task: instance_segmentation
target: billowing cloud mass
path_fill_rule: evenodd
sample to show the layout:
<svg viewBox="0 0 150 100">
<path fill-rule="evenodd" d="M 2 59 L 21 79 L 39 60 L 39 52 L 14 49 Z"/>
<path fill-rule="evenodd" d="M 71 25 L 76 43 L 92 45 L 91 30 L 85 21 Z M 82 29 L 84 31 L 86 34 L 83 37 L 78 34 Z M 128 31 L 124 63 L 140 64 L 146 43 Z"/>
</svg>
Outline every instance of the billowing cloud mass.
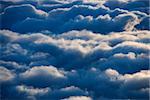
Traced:
<svg viewBox="0 0 150 100">
<path fill-rule="evenodd" d="M 149 99 L 149 85 L 150 73 L 149 66 L 150 36 L 149 19 L 150 21 L 148 0 L 99 0 L 93 1 L 83 0 L 79 1 L 75 0 L 1 0 L 1 5 L 0 16 L 1 20 L 0 31 L 0 88 L 2 100 L 70 100 L 92 100 L 127 99 Z"/>
<path fill-rule="evenodd" d="M 134 1 L 128 3 L 128 7 L 127 5 L 127 1 L 122 2 L 119 0 L 109 1 L 109 0 L 104 3 L 95 4 L 89 3 L 82 1 L 77 1 L 70 3 L 65 3 L 59 2 L 59 4 L 54 4 L 50 1 L 45 4 L 47 2 L 45 1 L 38 2 L 34 1 L 21 1 L 16 3 L 12 3 L 12 5 L 7 7 L 4 6 L 8 3 L 3 1 L 2 5 L 5 7 L 3 11 L 0 16 L 2 20 L 2 24 L 1 28 L 4 29 L 10 29 L 14 31 L 22 33 L 33 32 L 38 32 L 46 30 L 50 31 L 54 33 L 59 33 L 67 32 L 73 30 L 81 30 L 85 29 L 90 30 L 94 32 L 106 33 L 113 32 L 130 31 L 138 29 L 149 29 L 147 25 L 144 22 L 149 20 L 149 15 L 144 11 L 139 10 L 142 9 L 144 4 L 146 5 L 144 7 L 148 9 L 147 6 L 148 6 L 146 1 L 144 0 L 143 2 L 139 0 Z M 130 5 L 137 5 L 138 7 L 137 3 L 139 3 L 139 7 L 138 8 L 140 9 L 137 9 L 133 6 L 133 9 L 132 6 Z M 114 7 L 117 9 L 110 9 L 113 8 L 114 3 L 118 4 L 119 7 Z M 125 5 L 126 3 L 126 5 L 123 10 L 122 5 Z M 141 5 L 142 7 L 141 9 L 140 7 Z M 132 9 L 130 12 L 131 7 Z M 110 8 L 108 7 L 111 6 Z"/>
</svg>

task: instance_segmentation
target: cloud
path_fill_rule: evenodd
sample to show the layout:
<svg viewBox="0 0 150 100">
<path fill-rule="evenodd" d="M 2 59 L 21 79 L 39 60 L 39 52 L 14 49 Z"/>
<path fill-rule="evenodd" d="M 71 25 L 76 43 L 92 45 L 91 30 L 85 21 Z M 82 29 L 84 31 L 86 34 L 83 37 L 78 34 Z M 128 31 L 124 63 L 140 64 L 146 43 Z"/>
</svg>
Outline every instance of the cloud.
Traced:
<svg viewBox="0 0 150 100">
<path fill-rule="evenodd" d="M 11 99 L 30 100 L 45 100 L 49 99 L 56 100 L 76 100 L 119 99 L 148 99 L 149 95 L 149 81 L 150 77 L 149 64 L 149 53 L 150 49 L 149 45 L 150 41 L 148 22 L 149 20 L 147 0 L 115 0 L 89 1 L 83 0 L 79 1 L 75 0 L 48 0 L 50 1 L 44 0 L 41 1 L 37 0 L 2 0 L 1 3 L 2 8 L 0 11 L 0 17 L 2 21 L 0 33 L 0 70 L 1 98 L 9 100 Z"/>
<path fill-rule="evenodd" d="M 59 68 L 63 68 L 67 70 L 76 69 L 80 69 L 80 65 L 81 66 L 89 68 L 93 66 L 104 70 L 107 68 L 114 68 L 118 70 L 119 72 L 123 73 L 130 72 L 132 73 L 138 71 L 142 69 L 147 69 L 148 67 L 148 59 L 149 61 L 148 55 L 147 57 L 150 48 L 149 47 L 147 43 L 149 39 L 149 32 L 147 31 L 132 32 L 112 33 L 108 35 L 96 34 L 92 32 L 83 30 L 84 31 L 73 31 L 59 35 L 49 36 L 50 35 L 45 35 L 41 33 L 30 34 L 22 35 L 8 31 L 2 31 L 0 35 L 6 38 L 5 40 L 10 40 L 7 42 L 2 42 L 3 48 L 1 52 L 2 56 L 1 55 L 2 64 L 5 62 L 14 62 L 19 63 L 18 66 L 19 66 L 23 65 L 32 67 L 35 66 L 41 66 L 45 65 L 46 66 L 51 65 L 56 66 Z M 123 55 L 121 56 L 115 56 L 117 55 Z M 134 57 L 130 58 L 130 55 Z M 122 65 L 122 68 L 118 67 Z M 125 63 L 125 62 L 129 62 L 130 63 Z M 73 60 L 71 59 L 69 58 L 73 58 Z M 5 33 L 7 34 L 2 34 Z M 135 66 L 137 67 L 132 67 Z M 24 68 L 26 67 L 21 67 Z"/>
<path fill-rule="evenodd" d="M 143 25 L 145 17 L 149 16 L 145 13 L 141 11 L 135 10 L 136 11 L 131 11 L 127 9 L 118 8 L 114 9 L 109 9 L 109 7 L 106 7 L 105 4 L 101 3 L 97 4 L 98 3 L 88 3 L 81 1 L 76 1 L 69 3 L 52 4 L 47 2 L 48 6 L 47 8 L 39 7 L 43 4 L 43 0 L 41 4 L 23 3 L 15 5 L 7 6 L 9 7 L 3 8 L 5 9 L 1 14 L 2 23 L 1 29 L 9 29 L 16 32 L 23 33 L 39 32 L 47 30 L 50 31 L 55 34 L 66 32 L 73 30 L 81 30 L 86 29 L 95 32 L 103 33 L 107 34 L 111 32 L 131 31 L 133 30 L 140 29 L 141 25 L 145 31 L 145 29 L 149 30 L 149 28 L 147 28 L 145 24 Z M 11 18 L 15 19 L 12 21 L 8 20 Z M 13 16 L 9 13 L 14 13 Z M 135 27 L 138 23 L 139 26 Z M 118 2 L 120 1 L 115 1 Z M 23 15 L 21 14 L 24 13 Z"/>
<path fill-rule="evenodd" d="M 46 98 L 57 99 L 74 98 L 76 97 L 69 97 L 72 96 L 83 96 L 88 96 L 90 100 L 90 98 L 106 98 L 110 99 L 115 98 L 115 99 L 120 98 L 128 99 L 129 98 L 135 99 L 136 98 L 147 98 L 148 96 L 148 92 L 149 84 L 148 86 L 149 77 L 150 79 L 149 74 L 150 74 L 148 70 L 142 70 L 138 72 L 131 74 L 121 74 L 115 70 L 111 69 L 107 69 L 104 71 L 102 71 L 96 68 L 92 68 L 86 70 L 84 69 L 68 71 L 64 71 L 64 75 L 67 79 L 67 83 L 60 87 L 60 84 L 50 83 L 53 81 L 44 81 L 45 79 L 44 80 L 45 75 L 41 75 L 39 74 L 39 76 L 35 75 L 34 80 L 38 79 L 38 83 L 52 84 L 54 85 L 44 87 L 38 86 L 40 85 L 35 86 L 33 82 L 37 82 L 28 80 L 28 83 L 30 83 L 30 85 L 25 83 L 21 81 L 23 77 L 19 77 L 16 81 L 20 82 L 15 85 L 17 86 L 11 85 L 13 84 L 8 84 L 7 87 L 11 87 L 8 91 L 6 87 L 2 87 L 3 92 L 5 88 L 5 93 L 15 95 L 13 98 L 21 98 L 42 99 Z M 30 73 L 26 73 L 29 71 L 27 70 L 27 71 L 22 73 L 22 75 L 26 75 L 26 76 L 31 78 Z M 64 82 L 59 78 L 54 78 L 52 79 L 56 81 L 59 80 L 61 84 L 62 83 Z M 42 67 L 46 72 L 48 67 L 50 69 L 53 68 L 49 66 L 45 67 Z M 39 69 L 37 73 L 34 74 L 37 74 L 42 71 L 40 70 L 39 72 Z M 56 70 L 59 70 L 55 67 L 52 67 Z M 59 69 L 60 72 L 64 70 Z M 18 85 L 20 84 L 27 84 L 25 85 Z M 9 99 L 9 95 L 8 97 L 4 97 L 6 98 Z M 38 68 L 41 69 L 40 65 Z M 40 77 L 42 78 L 40 80 L 39 77 Z M 2 98 L 5 95 L 3 94 Z M 49 75 L 47 75 L 47 79 Z M 32 67 L 35 68 L 37 67 Z M 53 74 L 56 72 L 52 73 Z M 44 74 L 46 73 L 41 73 Z"/>
<path fill-rule="evenodd" d="M 122 90 L 127 92 L 126 93 L 125 95 L 127 95 L 127 97 L 132 97 L 132 95 L 134 99 L 134 97 L 143 98 L 145 95 L 145 97 L 149 95 L 147 95 L 148 91 L 148 87 L 147 87 L 149 82 L 147 81 L 149 81 L 148 78 L 150 78 L 146 75 L 149 75 L 149 71 L 141 71 L 141 72 L 133 74 L 134 75 L 125 75 L 123 78 L 124 81 L 125 79 L 124 85 L 123 83 Z"/>
<path fill-rule="evenodd" d="M 137 25 L 136 24 L 137 29 L 144 30 L 150 30 L 149 26 L 147 22 L 149 22 L 150 20 L 150 16 L 147 16 L 143 18 L 141 22 Z"/>
<path fill-rule="evenodd" d="M 46 87 L 52 85 L 56 85 L 60 83 L 61 81 L 62 83 L 64 79 L 65 81 L 65 75 L 64 77 L 63 72 L 59 72 L 55 67 L 49 66 L 42 66 L 40 67 L 34 67 L 21 74 L 20 76 L 23 82 L 26 84 L 40 87 Z M 40 77 L 41 79 L 38 78 Z M 63 82 L 62 84 L 64 84 Z"/>
<path fill-rule="evenodd" d="M 101 97 L 105 97 L 105 98 L 143 98 L 148 96 L 147 86 L 148 87 L 148 75 L 149 75 L 149 72 L 148 71 L 142 71 L 132 75 L 132 74 L 130 75 L 130 74 L 125 74 L 125 75 L 122 75 L 118 73 L 117 71 L 111 69 L 108 69 L 106 71 L 102 72 L 96 69 L 92 69 L 88 71 L 84 71 L 84 70 L 80 71 L 77 72 L 77 75 L 75 74 L 76 72 L 74 74 L 73 76 L 74 78 L 69 78 L 72 79 L 72 82 L 76 83 L 76 85 L 82 87 L 82 88 L 87 88 L 88 89 L 88 91 L 94 91 L 95 94 L 95 96 L 94 96 L 95 98 L 101 98 Z M 82 77 L 79 80 L 76 80 L 76 81 L 73 80 L 75 78 L 76 79 L 77 78 L 78 79 L 79 77 Z M 133 85 L 135 80 L 136 81 L 137 80 L 138 81 L 136 85 Z M 127 86 L 129 86 L 128 90 L 123 90 L 128 88 L 123 88 Z M 147 82 L 145 84 L 141 84 L 142 81 Z M 128 93 L 126 93 L 122 91 L 129 91 Z M 130 82 L 129 81 L 132 80 L 132 82 L 131 83 L 133 83 L 133 84 L 130 84 Z M 141 91 L 141 89 L 143 89 L 147 91 Z M 95 85 L 97 84 L 100 83 L 100 85 Z M 138 94 L 139 93 L 140 95 L 136 95 L 136 93 Z M 134 91 L 136 91 L 137 90 L 137 92 L 135 93 Z M 91 86 L 95 86 L 95 87 L 91 87 Z M 138 77 L 136 77 L 136 74 Z M 92 80 L 92 81 L 89 81 L 89 80 Z M 109 90 L 106 90 L 106 89 L 109 89 Z M 109 94 L 112 93 L 112 95 Z M 76 77 L 79 76 L 78 78 Z M 120 91 L 120 93 L 118 93 Z M 145 95 L 143 95 L 144 93 Z M 113 93 L 112 92 L 113 91 Z"/>
<path fill-rule="evenodd" d="M 2 42 L 2 52 L 1 60 L 0 64 L 7 68 L 8 72 L 12 70 L 16 74 L 15 78 L 17 82 L 12 83 L 12 79 L 7 85 L 3 84 L 4 85 L 2 90 L 5 93 L 10 93 L 6 87 L 10 87 L 12 90 L 17 92 L 15 98 L 25 98 L 25 96 L 31 98 L 56 98 L 61 99 L 68 98 L 71 96 L 87 96 L 93 98 L 106 98 L 110 99 L 122 98 L 126 99 L 131 98 L 133 99 L 138 98 L 148 98 L 148 92 L 147 90 L 148 86 L 148 78 L 149 73 L 148 68 L 149 59 L 148 55 L 149 49 L 148 42 L 149 38 L 149 31 L 122 32 L 118 33 L 115 32 L 107 35 L 93 33 L 93 32 L 85 30 L 81 31 L 71 31 L 66 33 L 55 35 L 46 35 L 43 33 L 21 34 L 9 31 L 4 30 L 0 32 L 0 36 L 4 38 Z M 47 93 L 41 93 L 44 95 L 38 95 L 38 91 L 42 91 L 46 88 L 50 88 Z M 22 87 L 26 88 L 19 95 L 20 88 L 24 88 Z M 71 86 L 78 88 L 73 88 L 73 91 L 69 91 Z M 112 95 L 107 91 L 113 91 Z M 133 85 L 136 80 L 137 85 Z M 35 91 L 33 96 L 32 90 Z M 98 82 L 101 85 L 97 85 Z M 25 95 L 21 94 L 25 92 Z M 136 90 L 138 92 L 133 92 Z M 69 87 L 69 90 L 66 88 Z M 24 57 L 24 59 L 20 59 Z M 5 96 L 3 93 L 3 97 Z"/>
<path fill-rule="evenodd" d="M 10 6 L 5 9 L 3 13 L 0 14 L 1 20 L 2 20 L 2 24 L 1 28 L 11 29 L 12 25 L 19 22 L 24 20 L 29 17 L 30 18 L 38 18 L 42 19 L 46 17 L 47 15 L 47 13 L 41 10 L 38 10 L 33 6 L 29 4 L 26 4 L 22 5 Z M 9 20 L 12 19 L 14 20 Z"/>
<path fill-rule="evenodd" d="M 4 67 L 0 67 L 0 81 L 1 79 L 0 83 L 5 82 L 12 80 L 15 76 L 11 71 Z"/>
<path fill-rule="evenodd" d="M 58 99 L 58 100 L 61 99 L 66 98 L 72 96 L 80 96 L 88 94 L 87 93 L 80 89 L 80 88 L 72 86 L 68 87 L 62 88 L 61 89 L 52 91 L 50 94 L 51 95 L 48 95 L 49 98 Z"/>
<path fill-rule="evenodd" d="M 65 100 L 93 100 L 89 97 L 83 96 L 72 96 L 66 99 L 62 99 Z"/>
<path fill-rule="evenodd" d="M 139 55 L 132 52 L 130 52 L 127 54 L 117 53 L 107 59 L 103 58 L 92 64 L 94 66 L 98 66 L 102 69 L 111 68 L 113 68 L 117 70 L 122 73 L 132 73 L 138 71 L 142 69 L 148 69 L 148 60 L 149 60 L 148 56 L 147 56 L 143 54 L 139 54 Z M 119 67 L 120 65 L 121 67 L 121 68 Z"/>
<path fill-rule="evenodd" d="M 40 89 L 31 87 L 23 86 L 25 85 L 21 85 L 16 87 L 18 91 L 23 92 L 25 92 L 31 95 L 36 95 L 40 94 L 41 95 L 47 93 L 49 90 L 49 88 Z"/>
<path fill-rule="evenodd" d="M 18 86 L 15 87 L 15 88 L 18 93 L 20 93 L 20 95 L 24 95 L 24 98 L 29 99 L 38 99 L 36 100 L 51 98 L 49 99 L 54 99 L 58 100 L 72 96 L 81 96 L 82 98 L 82 95 L 86 95 L 86 93 L 84 93 L 84 91 L 77 87 L 72 86 L 58 89 L 44 88 L 35 88 L 30 86 L 20 85 Z"/>
<path fill-rule="evenodd" d="M 105 4 L 103 5 L 105 5 L 112 9 L 118 8 L 125 9 L 131 11 L 135 10 L 147 13 L 148 15 L 149 9 L 148 4 L 148 0 L 132 0 L 134 1 L 126 0 L 113 0 L 115 1 L 111 0 L 106 0 Z"/>
<path fill-rule="evenodd" d="M 93 16 L 86 16 L 88 17 L 80 16 L 82 15 L 76 17 L 75 20 L 70 20 L 69 22 L 65 23 L 63 27 L 61 28 L 62 30 L 62 32 L 73 30 L 81 30 L 85 29 L 90 30 L 94 32 L 103 33 L 107 33 L 115 31 L 117 32 L 117 31 L 121 32 L 119 31 L 132 31 L 134 29 L 134 25 L 136 25 L 139 20 L 138 20 L 136 15 L 132 14 L 121 14 L 119 15 L 114 18 L 112 18 L 108 15 L 103 16 L 99 16 L 96 18 L 91 17 Z"/>
</svg>

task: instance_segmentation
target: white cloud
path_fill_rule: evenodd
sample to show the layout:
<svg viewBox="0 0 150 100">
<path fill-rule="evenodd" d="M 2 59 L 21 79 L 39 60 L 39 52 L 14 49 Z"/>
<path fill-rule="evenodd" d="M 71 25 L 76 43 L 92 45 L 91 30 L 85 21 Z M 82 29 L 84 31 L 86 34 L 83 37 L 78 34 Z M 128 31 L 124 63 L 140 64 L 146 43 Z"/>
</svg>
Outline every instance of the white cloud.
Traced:
<svg viewBox="0 0 150 100">
<path fill-rule="evenodd" d="M 42 67 L 34 67 L 31 69 L 22 74 L 24 78 L 35 76 L 39 75 L 40 76 L 49 75 L 47 76 L 57 77 L 55 78 L 60 77 L 64 77 L 63 73 L 60 73 L 55 67 L 49 66 L 50 67 L 44 66 L 40 66 Z"/>
<path fill-rule="evenodd" d="M 72 96 L 70 97 L 62 100 L 93 100 L 89 97 L 83 96 Z"/>
<path fill-rule="evenodd" d="M 41 94 L 39 95 L 45 94 L 51 89 L 47 88 L 43 88 L 45 89 L 41 88 L 43 89 L 30 87 L 27 86 L 21 85 L 16 87 L 19 92 L 24 92 L 29 94 L 30 95 L 36 95 Z"/>
<path fill-rule="evenodd" d="M 23 73 L 20 74 L 20 77 L 22 81 L 26 84 L 37 86 L 41 87 L 45 87 L 49 86 L 54 85 L 54 86 L 60 84 L 60 82 L 64 82 L 61 84 L 64 85 L 65 83 L 66 78 L 63 73 L 63 72 L 56 69 L 55 67 L 51 66 L 41 66 L 37 67 L 34 67 L 28 70 Z"/>
<path fill-rule="evenodd" d="M 130 31 L 137 29 L 148 29 L 147 25 L 143 25 L 147 19 L 148 15 L 142 12 L 138 11 L 130 11 L 119 8 L 110 10 L 109 8 L 102 4 L 81 2 L 77 1 L 71 3 L 61 3 L 57 5 L 53 2 L 54 4 L 50 4 L 52 3 L 52 0 L 50 3 L 46 2 L 49 4 L 48 8 L 41 7 L 37 7 L 40 5 L 38 5 L 35 7 L 27 3 L 27 4 L 22 2 L 21 5 L 15 5 L 4 8 L 5 9 L 1 15 L 3 26 L 2 24 L 2 29 L 8 29 L 22 33 L 34 32 L 38 32 L 46 30 L 52 31 L 54 33 L 61 33 L 73 30 L 81 30 L 85 29 L 90 30 L 94 32 L 98 32 L 108 34 L 109 32 L 113 32 Z M 13 21 L 9 21 L 9 17 L 14 19 Z M 36 5 L 36 1 L 31 3 L 32 4 Z M 14 13 L 14 15 L 13 16 L 8 13 Z M 23 15 L 20 13 L 24 13 Z M 19 17 L 16 16 L 19 15 Z M 115 1 L 118 2 L 120 1 Z"/>
<path fill-rule="evenodd" d="M 9 70 L 6 68 L 1 66 L 0 69 L 0 81 L 1 79 L 0 83 L 10 81 L 15 77 L 15 74 L 14 74 Z"/>
<path fill-rule="evenodd" d="M 1 97 L 2 99 L 39 100 L 45 100 L 49 99 L 56 100 L 75 100 L 120 99 L 148 99 L 149 95 L 149 80 L 150 76 L 149 67 L 149 53 L 150 49 L 149 45 L 150 41 L 149 29 L 148 24 L 149 18 L 148 11 L 149 13 L 148 0 L 104 0 L 97 2 L 97 0 L 92 2 L 84 0 L 79 1 L 75 0 L 41 0 L 43 1 L 35 0 L 3 0 L 1 3 L 2 9 L 0 9 L 0 16 L 2 23 L 0 27 L 0 55 L 0 69 Z"/>
</svg>

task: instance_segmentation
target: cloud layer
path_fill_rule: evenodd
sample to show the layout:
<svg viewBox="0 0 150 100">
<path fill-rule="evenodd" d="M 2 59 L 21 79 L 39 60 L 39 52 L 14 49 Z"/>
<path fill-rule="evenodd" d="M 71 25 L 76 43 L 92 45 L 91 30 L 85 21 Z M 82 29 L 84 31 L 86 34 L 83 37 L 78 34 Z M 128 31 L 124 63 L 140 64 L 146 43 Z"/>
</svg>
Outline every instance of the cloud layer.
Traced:
<svg viewBox="0 0 150 100">
<path fill-rule="evenodd" d="M 50 31 L 54 33 L 59 33 L 67 32 L 73 30 L 81 30 L 86 29 L 95 32 L 99 32 L 105 34 L 111 32 L 115 32 L 128 31 L 145 29 L 149 30 L 149 27 L 145 23 L 149 20 L 149 16 L 145 11 L 144 9 L 148 9 L 146 3 L 149 2 L 145 0 L 143 1 L 137 0 L 130 2 L 123 2 L 119 0 L 111 1 L 113 0 L 109 0 L 102 3 L 96 4 L 92 3 L 88 3 L 83 1 L 76 1 L 69 3 L 65 3 L 58 2 L 53 4 L 51 1 L 47 2 L 41 1 L 40 3 L 35 1 L 21 1 L 16 3 L 12 2 L 10 7 L 8 6 L 6 1 L 1 4 L 4 6 L 4 9 L 0 16 L 2 20 L 1 30 L 2 29 L 9 29 L 18 32 L 23 33 L 34 32 L 38 32 L 46 30 Z M 119 5 L 117 7 L 117 5 L 113 7 L 114 2 L 115 3 Z M 132 6 L 132 5 L 136 5 L 137 6 Z M 140 10 L 143 9 L 142 11 Z M 14 20 L 9 20 L 12 19 Z"/>
<path fill-rule="evenodd" d="M 148 44 L 150 39 L 149 38 L 149 31 L 127 32 L 116 33 L 112 33 L 108 35 L 96 34 L 92 32 L 84 30 L 82 31 L 73 31 L 65 33 L 58 35 L 44 35 L 44 33 L 37 33 L 27 34 L 23 35 L 9 31 L 4 30 L 0 32 L 0 36 L 2 39 L 1 46 L 2 44 L 1 53 L 2 54 L 0 64 L 1 64 L 2 94 L 3 98 L 11 98 L 4 93 L 11 94 L 13 93 L 5 87 L 11 87 L 12 91 L 16 91 L 13 98 L 22 98 L 26 99 L 33 98 L 39 99 L 44 98 L 62 99 L 69 98 L 67 99 L 78 98 L 94 99 L 99 98 L 99 99 L 104 98 L 112 98 L 116 99 L 123 98 L 125 99 L 130 98 L 134 99 L 137 98 L 148 98 L 148 91 L 149 67 L 149 62 L 148 53 L 150 49 Z M 69 97 L 71 96 L 82 96 L 80 97 Z M 126 94 L 123 93 L 126 91 Z"/>
<path fill-rule="evenodd" d="M 1 98 L 9 100 L 15 99 L 28 100 L 93 100 L 122 99 L 149 99 L 149 86 L 150 72 L 149 67 L 150 35 L 148 22 L 150 17 L 149 14 L 148 0 L 115 0 L 91 1 L 89 2 L 85 0 L 78 1 L 74 0 L 40 0 L 1 0 L 2 9 L 0 11 L 1 24 L 0 27 L 0 76 Z"/>
</svg>

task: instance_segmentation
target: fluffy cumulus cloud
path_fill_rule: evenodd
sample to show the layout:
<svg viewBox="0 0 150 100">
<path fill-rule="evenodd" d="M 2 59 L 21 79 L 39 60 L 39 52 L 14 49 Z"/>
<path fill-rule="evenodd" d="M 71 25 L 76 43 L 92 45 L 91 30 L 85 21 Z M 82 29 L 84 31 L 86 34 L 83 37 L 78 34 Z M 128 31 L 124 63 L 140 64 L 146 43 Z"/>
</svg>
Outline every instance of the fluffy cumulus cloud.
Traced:
<svg viewBox="0 0 150 100">
<path fill-rule="evenodd" d="M 116 7 L 119 8 L 126 9 L 130 11 L 136 10 L 147 13 L 148 15 L 149 13 L 149 0 L 106 0 L 105 5 L 112 9 L 115 9 Z"/>
<path fill-rule="evenodd" d="M 48 66 L 48 67 L 43 66 L 41 67 L 34 67 L 29 70 L 28 70 L 20 75 L 20 78 L 21 76 L 23 82 L 30 85 L 30 84 L 35 86 L 44 87 L 52 85 L 60 84 L 61 80 L 65 80 L 65 75 L 64 77 L 63 73 L 59 72 L 55 67 Z M 41 80 L 39 78 L 40 76 Z"/>
<path fill-rule="evenodd" d="M 1 82 L 9 81 L 10 80 L 14 78 L 14 76 L 11 72 L 11 71 L 4 67 L 0 67 L 0 73 L 1 77 L 0 78 Z"/>
<path fill-rule="evenodd" d="M 83 0 L 78 1 L 76 0 L 1 0 L 0 19 L 1 17 L 0 32 L 0 92 L 1 98 L 5 100 L 19 99 L 22 100 L 92 100 L 127 99 L 149 99 L 149 81 L 150 77 L 149 62 L 150 40 L 149 21 L 150 17 L 149 12 L 148 0 L 103 0 L 101 1 L 97 0 L 93 1 Z"/>
<path fill-rule="evenodd" d="M 91 100 L 91 98 L 84 96 L 72 96 L 66 99 L 62 99 L 65 100 Z"/>
<path fill-rule="evenodd" d="M 121 7 L 128 2 L 128 5 L 135 5 L 139 4 L 140 5 L 134 8 L 138 8 L 143 7 L 141 9 L 145 7 L 145 9 L 147 8 L 145 0 L 143 2 L 139 0 L 136 0 L 131 2 L 127 1 L 122 2 L 117 0 L 114 1 L 110 0 L 97 4 L 90 2 L 79 1 L 69 2 L 64 2 L 56 1 L 59 3 L 52 3 L 50 0 L 49 2 L 43 1 L 29 1 L 21 1 L 17 3 L 12 3 L 12 5 L 8 6 L 6 1 L 3 1 L 2 5 L 4 6 L 4 9 L 0 15 L 2 22 L 1 29 L 10 29 L 17 32 L 23 33 L 34 32 L 38 32 L 46 30 L 50 31 L 54 33 L 60 33 L 69 31 L 74 30 L 81 30 L 85 29 L 90 30 L 94 32 L 106 33 L 113 32 L 130 31 L 135 30 L 148 29 L 149 31 L 149 27 L 145 23 L 149 20 L 149 16 L 145 11 L 142 11 L 138 9 L 132 9 L 131 11 L 125 8 L 129 8 L 131 7 L 127 7 L 121 8 Z M 120 7 L 114 7 L 117 9 L 111 9 L 112 5 L 115 2 Z M 110 8 L 108 7 L 111 6 Z"/>
</svg>

